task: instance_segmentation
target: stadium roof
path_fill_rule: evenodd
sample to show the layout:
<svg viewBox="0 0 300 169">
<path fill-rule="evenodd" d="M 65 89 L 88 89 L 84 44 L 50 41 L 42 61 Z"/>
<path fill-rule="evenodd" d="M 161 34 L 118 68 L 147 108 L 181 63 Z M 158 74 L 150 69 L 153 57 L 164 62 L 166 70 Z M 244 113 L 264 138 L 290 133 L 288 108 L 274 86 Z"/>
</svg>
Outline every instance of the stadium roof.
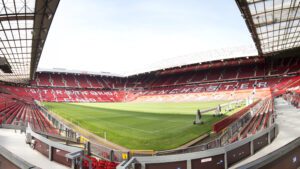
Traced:
<svg viewBox="0 0 300 169">
<path fill-rule="evenodd" d="M 179 67 L 191 64 L 207 62 L 231 58 L 258 56 L 264 56 L 289 49 L 296 49 L 300 46 L 300 42 L 298 39 L 300 35 L 300 31 L 298 27 L 300 23 L 300 17 L 298 13 L 299 4 L 300 0 L 235 0 L 242 14 L 250 31 L 255 44 L 255 46 L 213 50 L 166 59 L 151 64 L 147 61 L 148 65 L 144 65 L 140 64 L 140 68 L 119 73 L 122 76 L 127 76 L 164 69 L 175 67 Z M 38 44 L 28 47 L 33 49 L 30 59 L 30 68 L 27 63 L 27 66 L 30 70 L 26 75 L 32 77 L 36 69 L 46 36 L 43 40 L 36 40 Z M 49 21 L 47 29 L 40 27 L 34 27 L 32 36 L 33 40 L 38 33 L 34 31 L 44 32 L 47 35 L 53 16 L 58 4 L 59 0 L 52 0 L 49 7 L 53 8 L 52 15 L 47 12 L 45 14 L 42 18 L 47 18 L 44 20 Z M 86 71 L 62 70 L 48 69 L 47 71 L 70 73 L 83 73 Z M 100 60 L 91 59 L 99 69 L 99 64 L 102 60 L 97 56 L 101 54 L 87 53 L 82 53 L 88 55 L 95 55 Z M 87 73 L 108 76 L 118 76 L 117 74 L 113 74 L 106 72 L 98 72 L 96 69 L 96 73 L 86 72 Z M 90 66 L 90 64 L 82 64 L 83 60 L 89 60 L 78 56 L 80 65 L 86 65 Z M 91 38 L 88 40 L 96 39 L 98 43 L 89 42 L 91 43 L 84 43 L 89 45 L 94 44 L 99 45 L 98 40 L 100 38 Z M 62 45 L 64 50 L 69 45 L 73 43 L 64 43 L 67 45 Z M 30 78 L 25 77 L 17 82 L 21 80 L 25 81 Z M 73 50 L 79 53 L 86 50 Z M 57 65 L 58 63 L 56 58 L 53 63 Z M 71 63 L 71 62 L 63 61 L 59 63 Z M 99 25 L 95 25 L 96 29 L 99 30 Z M 37 17 L 34 17 L 33 23 L 37 23 L 35 21 Z M 61 23 L 65 24 L 66 17 Z M 113 68 L 117 67 L 115 63 L 113 63 Z M 62 54 L 61 50 L 51 50 L 54 51 L 58 51 Z M 81 17 L 75 17 L 78 21 Z M 87 27 L 87 31 L 91 29 L 91 27 Z M 70 35 L 74 38 L 74 32 Z M 57 40 L 53 43 L 57 46 Z M 104 54 L 105 60 L 109 60 Z M 19 62 L 25 67 L 25 63 Z M 48 66 L 51 62 L 45 62 Z M 105 50 L 103 46 L 100 51 Z M 74 55 L 72 59 L 72 63 L 74 62 Z M 91 48 L 100 49 L 97 47 L 91 47 Z M 25 72 L 23 71 L 19 71 L 20 74 Z M 94 23 L 95 19 L 92 19 L 92 23 Z M 133 63 L 131 59 L 126 59 Z M 36 1 L 40 3 L 45 1 Z M 82 18 L 86 20 L 87 16 Z M 122 62 L 123 66 L 127 64 Z M 72 41 L 78 42 L 77 39 Z M 63 38 L 67 40 L 71 38 Z M 34 39 L 31 43 L 34 44 Z M 234 7 L 236 7 L 233 0 Z M 64 56 L 63 59 L 68 58 Z M 33 15 L 39 16 L 34 13 Z M 62 33 L 65 34 L 66 30 Z M 35 5 L 35 8 L 39 5 Z M 56 40 L 58 38 L 52 38 Z M 16 61 L 12 61 L 13 64 Z"/>
<path fill-rule="evenodd" d="M 111 72 L 94 72 L 90 71 L 76 70 L 72 70 L 61 68 L 45 69 L 47 68 L 39 68 L 38 67 L 37 72 L 42 73 L 42 72 L 53 73 L 71 74 L 82 74 L 102 76 L 117 77 L 121 77 L 122 75 L 110 73 Z"/>
<path fill-rule="evenodd" d="M 300 47 L 300 28 L 300 10 L 299 8 L 300 4 L 300 0 L 236 0 L 237 3 L 246 21 L 248 28 L 250 31 L 259 53 L 264 55 L 279 51 Z"/>
<path fill-rule="evenodd" d="M 32 78 L 36 70 L 52 20 L 60 0 L 0 0 L 0 56 L 1 60 L 0 67 L 3 71 L 0 71 L 0 80 L 2 81 L 20 83 L 26 83 Z M 5 69 L 2 69 L 1 66 L 5 66 Z"/>
<path fill-rule="evenodd" d="M 133 69 L 126 72 L 121 73 L 99 72 L 89 71 L 77 70 L 61 68 L 38 68 L 36 72 L 60 73 L 83 74 L 95 75 L 106 76 L 123 77 L 152 72 L 155 71 L 184 66 L 193 64 L 198 63 L 203 63 L 221 60 L 237 58 L 250 57 L 257 57 L 258 55 L 257 51 L 255 46 L 244 46 L 228 48 L 217 49 L 205 51 L 200 52 L 181 56 L 174 57 L 166 59 L 160 61 L 145 65 L 141 65 L 141 67 L 137 69 Z"/>
<path fill-rule="evenodd" d="M 228 48 L 217 49 L 205 51 L 200 52 L 181 56 L 170 58 L 154 63 L 147 65 L 149 66 L 144 66 L 143 68 L 130 71 L 122 75 L 124 76 L 129 76 L 142 73 L 165 69 L 170 68 L 179 67 L 187 65 L 189 65 L 197 63 L 202 63 L 220 60 L 237 58 L 248 57 L 257 57 L 258 55 L 257 51 L 255 47 L 255 46 L 250 45 L 252 46 L 244 46 Z"/>
</svg>

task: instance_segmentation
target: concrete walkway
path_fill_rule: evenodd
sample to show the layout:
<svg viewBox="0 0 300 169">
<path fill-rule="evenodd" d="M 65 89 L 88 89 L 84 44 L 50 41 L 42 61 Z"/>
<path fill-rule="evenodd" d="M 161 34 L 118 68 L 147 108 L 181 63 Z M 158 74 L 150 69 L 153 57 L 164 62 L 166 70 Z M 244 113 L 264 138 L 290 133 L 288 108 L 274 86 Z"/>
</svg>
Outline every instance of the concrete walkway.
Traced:
<svg viewBox="0 0 300 169">
<path fill-rule="evenodd" d="M 25 143 L 25 135 L 24 133 L 20 134 L 20 130 L 15 133 L 15 131 L 11 129 L 0 129 L 0 144 L 9 151 L 18 156 L 24 160 L 34 165 L 43 169 L 64 169 L 69 168 L 52 161 L 47 160 L 49 159 L 47 158 L 37 151 L 32 149 L 30 146 Z"/>
<path fill-rule="evenodd" d="M 252 156 L 229 168 L 236 168 L 253 161 L 257 160 L 257 159 L 266 155 L 276 150 L 294 140 L 299 137 L 300 137 L 300 109 L 296 109 L 295 107 L 291 105 L 283 99 L 279 98 L 275 100 L 275 110 L 278 116 L 277 115 L 276 123 L 278 124 L 279 128 L 279 133 L 277 137 L 272 143 L 256 153 Z"/>
</svg>

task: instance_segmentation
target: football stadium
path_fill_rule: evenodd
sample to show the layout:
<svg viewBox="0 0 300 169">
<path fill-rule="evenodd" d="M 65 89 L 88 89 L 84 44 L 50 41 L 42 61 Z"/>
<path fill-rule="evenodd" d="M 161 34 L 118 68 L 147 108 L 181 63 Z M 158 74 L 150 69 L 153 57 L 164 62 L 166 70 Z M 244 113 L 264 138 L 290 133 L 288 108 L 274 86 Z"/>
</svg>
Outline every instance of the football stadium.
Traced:
<svg viewBox="0 0 300 169">
<path fill-rule="evenodd" d="M 157 169 L 300 169 L 300 56 L 300 0 L 232 0 L 224 2 L 176 1 L 113 1 L 33 0 L 2 0 L 0 13 L 0 169 Z M 229 43 L 242 46 L 223 47 Z M 214 38 L 227 37 L 231 39 L 219 40 Z M 181 24 L 175 24 L 179 19 Z M 249 44 L 242 36 L 249 40 Z"/>
</svg>

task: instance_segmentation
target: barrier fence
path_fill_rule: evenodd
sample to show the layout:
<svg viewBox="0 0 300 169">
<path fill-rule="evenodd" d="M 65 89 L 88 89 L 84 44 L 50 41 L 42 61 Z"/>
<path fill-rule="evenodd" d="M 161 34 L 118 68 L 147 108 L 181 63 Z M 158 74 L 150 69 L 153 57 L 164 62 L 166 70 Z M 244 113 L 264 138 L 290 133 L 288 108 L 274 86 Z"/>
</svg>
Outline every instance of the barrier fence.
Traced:
<svg viewBox="0 0 300 169">
<path fill-rule="evenodd" d="M 183 154 L 176 154 L 159 156 L 143 157 L 133 157 L 128 161 L 123 161 L 116 169 L 143 169 L 147 168 L 156 169 L 171 169 L 175 168 L 190 169 L 206 168 L 213 169 L 226 169 L 232 166 L 238 162 L 252 155 L 257 152 L 261 149 L 269 144 L 274 140 L 278 133 L 278 127 L 275 123 L 269 127 L 255 134 L 244 139 L 222 147 L 211 149 L 204 151 L 197 151 L 189 153 L 187 152 Z M 180 159 L 180 161 L 177 160 Z"/>
<path fill-rule="evenodd" d="M 26 130 L 26 143 L 31 144 L 32 144 L 32 140 L 35 140 L 34 147 L 35 151 L 36 150 L 46 157 L 51 161 L 55 161 L 68 167 L 73 168 L 80 167 L 82 158 L 83 158 L 83 151 L 81 148 L 73 147 L 56 142 L 49 139 L 41 135 L 37 132 L 34 131 L 36 130 L 30 126 L 32 125 L 23 126 L 25 125 L 17 124 L 19 125 L 11 124 L 2 124 L 0 127 L 8 129 L 20 130 L 25 132 Z M 23 165 L 28 165 L 28 163 L 24 162 L 20 162 L 16 161 L 22 166 Z M 1 150 L 0 155 L 1 157 L 2 150 Z M 34 166 L 30 168 L 36 168 Z M 1 162 L 0 164 L 0 169 L 1 167 Z M 19 160 L 17 159 L 12 159 L 15 160 Z"/>
<path fill-rule="evenodd" d="M 66 145 L 50 140 L 35 132 L 32 129 L 29 125 L 26 131 L 26 143 L 31 144 L 33 139 L 35 142 L 34 148 L 46 157 L 51 161 L 55 161 L 61 164 L 74 169 L 81 166 L 82 164 L 82 159 L 83 153 L 84 153 L 82 149 L 77 147 L 73 147 Z"/>
<path fill-rule="evenodd" d="M 300 154 L 300 137 L 298 137 L 298 138 L 289 143 L 282 147 L 258 159 L 247 164 L 246 164 L 236 168 L 239 169 L 258 169 L 256 168 L 265 169 L 271 169 L 269 168 L 276 169 L 293 169 L 299 166 L 298 158 Z"/>
</svg>

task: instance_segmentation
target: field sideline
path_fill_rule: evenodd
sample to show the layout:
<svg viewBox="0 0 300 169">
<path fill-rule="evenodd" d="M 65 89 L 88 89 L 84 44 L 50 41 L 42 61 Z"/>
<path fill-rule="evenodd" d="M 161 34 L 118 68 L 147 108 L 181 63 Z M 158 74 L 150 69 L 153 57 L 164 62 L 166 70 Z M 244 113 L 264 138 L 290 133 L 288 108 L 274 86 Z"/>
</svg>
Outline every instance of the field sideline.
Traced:
<svg viewBox="0 0 300 169">
<path fill-rule="evenodd" d="M 110 141 L 130 149 L 155 150 L 163 150 L 175 148 L 198 137 L 211 130 L 211 125 L 227 115 L 231 114 L 235 111 L 230 112 L 222 117 L 213 117 L 211 113 L 203 115 L 204 125 L 192 125 L 195 115 L 197 109 L 203 109 L 215 107 L 219 104 L 226 103 L 226 101 L 211 101 L 209 102 L 170 103 L 46 103 L 48 102 L 43 103 L 48 109 L 69 121 L 86 129 L 103 138 L 106 131 L 106 138 Z"/>
</svg>

